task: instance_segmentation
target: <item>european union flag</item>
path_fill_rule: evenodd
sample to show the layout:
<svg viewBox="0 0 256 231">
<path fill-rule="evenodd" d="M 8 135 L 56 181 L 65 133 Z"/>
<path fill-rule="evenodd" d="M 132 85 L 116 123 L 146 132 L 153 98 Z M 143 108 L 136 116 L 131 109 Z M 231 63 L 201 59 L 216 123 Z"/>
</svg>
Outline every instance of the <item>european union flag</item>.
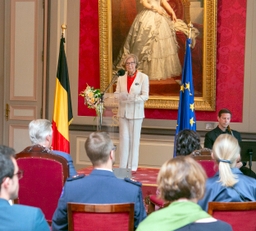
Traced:
<svg viewBox="0 0 256 231">
<path fill-rule="evenodd" d="M 196 131 L 196 120 L 195 113 L 194 94 L 194 90 L 192 74 L 191 48 L 191 40 L 189 37 L 186 42 L 186 51 L 183 68 L 182 75 L 182 81 L 180 87 L 180 95 L 178 113 L 177 125 L 176 129 L 176 133 L 177 135 L 179 131 L 186 129 L 188 129 Z"/>
</svg>

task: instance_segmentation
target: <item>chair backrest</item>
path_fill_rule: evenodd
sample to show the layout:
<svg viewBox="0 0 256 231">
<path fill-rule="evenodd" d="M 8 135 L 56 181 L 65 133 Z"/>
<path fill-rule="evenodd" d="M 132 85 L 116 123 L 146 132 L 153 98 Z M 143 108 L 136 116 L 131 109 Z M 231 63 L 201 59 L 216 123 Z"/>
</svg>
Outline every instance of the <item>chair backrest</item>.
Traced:
<svg viewBox="0 0 256 231">
<path fill-rule="evenodd" d="M 72 203 L 68 203 L 68 219 L 69 231 L 95 231 L 93 230 L 101 231 L 105 230 L 118 231 L 122 230 L 123 231 L 130 231 L 134 230 L 134 203 L 114 204 L 90 204 Z"/>
<path fill-rule="evenodd" d="M 58 155 L 46 153 L 34 152 L 23 152 L 16 154 L 16 156 L 18 167 L 24 171 L 23 178 L 19 182 L 19 189 L 18 198 L 13 202 L 16 203 L 38 207 L 42 210 L 48 223 L 51 224 L 52 217 L 54 212 L 56 208 L 65 182 L 69 174 L 68 161 L 63 157 Z"/>
<path fill-rule="evenodd" d="M 197 162 L 201 164 L 205 171 L 208 177 L 213 177 L 218 170 L 218 168 L 215 162 L 211 157 L 210 155 L 200 155 L 196 156 L 192 156 Z"/>
<path fill-rule="evenodd" d="M 244 231 L 242 230 L 251 231 L 255 231 L 256 229 L 256 202 L 209 202 L 208 205 L 208 213 L 214 217 L 215 218 L 226 222 L 230 224 L 231 224 L 232 227 L 234 231 Z"/>
</svg>

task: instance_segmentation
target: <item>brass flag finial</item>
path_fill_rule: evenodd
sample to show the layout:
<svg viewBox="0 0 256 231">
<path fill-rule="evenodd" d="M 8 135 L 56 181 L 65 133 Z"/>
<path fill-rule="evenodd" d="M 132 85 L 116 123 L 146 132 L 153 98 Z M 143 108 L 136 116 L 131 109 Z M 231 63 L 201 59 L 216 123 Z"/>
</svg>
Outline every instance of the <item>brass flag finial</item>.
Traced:
<svg viewBox="0 0 256 231">
<path fill-rule="evenodd" d="M 61 26 L 62 32 L 62 36 L 64 39 L 65 35 L 65 30 L 67 29 L 67 25 L 66 24 L 62 24 Z"/>
<path fill-rule="evenodd" d="M 193 26 L 193 25 L 190 20 L 190 23 L 188 25 L 188 38 L 191 38 L 191 33 Z"/>
</svg>

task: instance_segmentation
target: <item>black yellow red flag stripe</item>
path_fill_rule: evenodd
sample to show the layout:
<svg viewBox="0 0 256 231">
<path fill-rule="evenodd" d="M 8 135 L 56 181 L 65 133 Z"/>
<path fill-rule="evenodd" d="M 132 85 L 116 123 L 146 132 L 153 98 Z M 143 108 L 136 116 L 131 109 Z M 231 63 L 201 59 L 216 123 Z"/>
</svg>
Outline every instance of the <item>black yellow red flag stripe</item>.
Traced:
<svg viewBox="0 0 256 231">
<path fill-rule="evenodd" d="M 52 144 L 53 150 L 57 150 L 66 152 L 70 154 L 69 131 L 69 126 L 73 119 L 73 118 L 70 89 L 68 69 L 67 62 L 64 45 L 66 39 L 62 37 L 60 41 L 60 45 L 58 63 L 56 80 L 56 84 L 54 104 L 53 119 L 52 123 L 53 133 L 53 142 Z"/>
</svg>

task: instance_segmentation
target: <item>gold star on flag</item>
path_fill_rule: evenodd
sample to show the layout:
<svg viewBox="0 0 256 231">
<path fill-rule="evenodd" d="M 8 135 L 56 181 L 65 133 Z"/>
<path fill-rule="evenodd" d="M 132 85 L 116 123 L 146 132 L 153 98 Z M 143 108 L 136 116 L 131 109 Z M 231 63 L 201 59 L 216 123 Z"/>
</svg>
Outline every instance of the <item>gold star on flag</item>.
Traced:
<svg viewBox="0 0 256 231">
<path fill-rule="evenodd" d="M 183 83 L 180 87 L 180 91 L 184 92 L 184 86 Z"/>
<path fill-rule="evenodd" d="M 194 102 L 193 104 L 190 104 L 190 108 L 192 111 L 193 112 L 195 108 L 194 106 Z"/>
<path fill-rule="evenodd" d="M 195 122 L 193 116 L 190 120 L 190 122 L 191 128 Z"/>
<path fill-rule="evenodd" d="M 186 85 L 185 89 L 188 89 L 190 92 L 190 83 L 186 83 Z"/>
</svg>

